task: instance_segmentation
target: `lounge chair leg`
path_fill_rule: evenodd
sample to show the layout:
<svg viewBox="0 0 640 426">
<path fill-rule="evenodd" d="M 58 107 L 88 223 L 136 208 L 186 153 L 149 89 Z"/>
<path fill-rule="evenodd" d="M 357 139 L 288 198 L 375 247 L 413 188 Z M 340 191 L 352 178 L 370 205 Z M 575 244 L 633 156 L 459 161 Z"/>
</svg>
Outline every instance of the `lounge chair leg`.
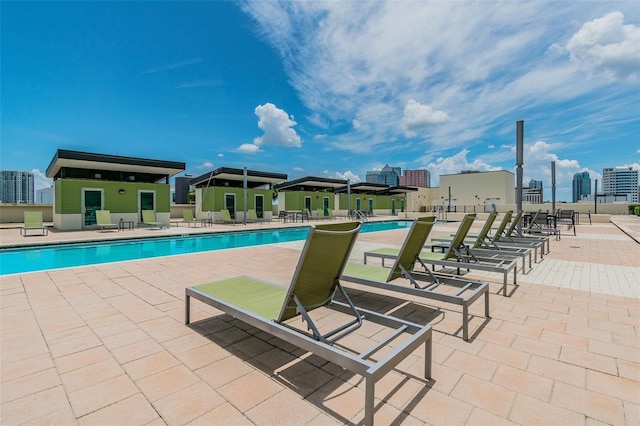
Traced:
<svg viewBox="0 0 640 426">
<path fill-rule="evenodd" d="M 375 382 L 372 377 L 367 377 L 365 380 L 365 388 L 366 386 L 365 395 L 365 411 L 364 424 L 368 426 L 372 426 L 374 417 L 374 400 Z"/>
<path fill-rule="evenodd" d="M 468 311 L 468 306 L 465 302 L 465 304 L 463 304 L 463 339 L 464 341 L 468 341 L 468 322 L 469 318 Z"/>
<path fill-rule="evenodd" d="M 490 318 L 490 308 L 489 295 L 489 291 L 486 291 L 485 294 L 485 316 L 486 318 Z"/>
<path fill-rule="evenodd" d="M 190 322 L 190 297 L 189 295 L 185 295 L 185 324 L 187 324 L 187 326 Z"/>
<path fill-rule="evenodd" d="M 432 352 L 432 337 L 430 336 L 425 342 L 425 379 L 430 380 L 431 378 L 431 374 Z"/>
</svg>

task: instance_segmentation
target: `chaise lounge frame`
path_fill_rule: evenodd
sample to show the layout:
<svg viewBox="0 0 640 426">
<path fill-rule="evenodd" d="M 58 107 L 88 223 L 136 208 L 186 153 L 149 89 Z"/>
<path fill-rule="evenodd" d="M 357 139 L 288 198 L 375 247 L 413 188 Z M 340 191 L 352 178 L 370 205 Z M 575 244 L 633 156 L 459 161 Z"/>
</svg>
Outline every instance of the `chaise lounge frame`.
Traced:
<svg viewBox="0 0 640 426">
<path fill-rule="evenodd" d="M 429 325 L 424 326 L 373 311 L 356 307 L 339 281 L 339 277 L 345 265 L 361 225 L 356 223 L 320 225 L 311 228 L 280 312 L 278 318 L 268 318 L 253 310 L 218 296 L 206 290 L 208 285 L 234 285 L 234 278 L 185 289 L 185 324 L 190 324 L 191 297 L 214 307 L 254 327 L 310 352 L 365 378 L 365 425 L 373 425 L 375 384 L 409 355 L 424 344 L 425 350 L 425 379 L 431 379 L 432 330 Z M 396 329 L 386 338 L 359 354 L 348 352 L 333 345 L 340 339 L 354 331 L 361 326 L 365 319 Z M 310 311 L 321 306 L 353 315 L 353 320 L 323 334 L 309 315 Z M 295 291 L 301 280 L 308 279 L 313 282 L 313 288 L 327 290 L 325 301 L 319 304 L 308 305 L 304 304 L 304 295 Z M 317 238 L 338 237 L 346 235 L 350 238 L 343 245 L 331 247 L 330 253 L 319 254 L 314 245 Z M 306 332 L 284 322 L 299 314 L 311 332 Z M 370 357 L 387 345 L 394 340 L 393 348 L 377 362 Z M 280 287 L 247 277 L 238 277 L 249 285 Z M 308 257 L 323 257 L 315 263 L 322 265 L 320 269 L 309 264 Z M 328 274 L 322 286 L 315 286 L 316 278 L 324 273 Z M 395 344 L 401 335 L 407 333 L 413 334 L 403 342 Z M 335 301 L 333 297 L 338 291 L 346 302 Z M 326 256 L 332 257 L 333 262 L 327 260 Z M 327 268 L 327 263 L 336 266 Z"/>
</svg>

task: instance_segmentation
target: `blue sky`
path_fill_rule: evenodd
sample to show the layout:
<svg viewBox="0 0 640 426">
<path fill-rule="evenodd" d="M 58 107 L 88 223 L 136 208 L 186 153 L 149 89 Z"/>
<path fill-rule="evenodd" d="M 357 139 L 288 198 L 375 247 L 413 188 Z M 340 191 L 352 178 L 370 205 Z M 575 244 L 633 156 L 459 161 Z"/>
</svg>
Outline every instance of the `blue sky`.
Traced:
<svg viewBox="0 0 640 426">
<path fill-rule="evenodd" d="M 186 162 L 188 173 L 197 175 L 218 167 L 240 167 L 288 174 L 290 179 L 309 175 L 364 180 L 367 170 L 381 169 L 385 164 L 409 169 L 428 168 L 437 187 L 439 175 L 469 170 L 515 170 L 516 120 L 525 120 L 525 180 L 541 180 L 550 198 L 550 161 L 556 161 L 557 199 L 570 201 L 572 174 L 588 170 L 592 179 L 600 179 L 603 167 L 640 165 L 640 8 L 636 1 L 430 2 L 322 2 L 1 2 L 1 169 L 35 170 L 38 188 L 48 184 L 42 176 L 57 148 Z"/>
</svg>

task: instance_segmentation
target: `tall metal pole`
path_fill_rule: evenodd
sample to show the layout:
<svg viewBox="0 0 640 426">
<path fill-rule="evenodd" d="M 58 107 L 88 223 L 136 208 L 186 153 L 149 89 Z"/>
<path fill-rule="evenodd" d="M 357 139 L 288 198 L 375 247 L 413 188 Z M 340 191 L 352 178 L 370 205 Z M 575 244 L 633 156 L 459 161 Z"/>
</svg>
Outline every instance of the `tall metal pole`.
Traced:
<svg viewBox="0 0 640 426">
<path fill-rule="evenodd" d="M 520 119 L 517 123 L 516 148 L 516 211 L 522 211 L 522 198 L 523 176 L 523 170 L 524 130 L 524 121 Z M 517 224 L 518 233 L 520 233 L 522 228 L 522 221 Z"/>
<path fill-rule="evenodd" d="M 598 179 L 595 179 L 594 199 L 594 214 L 597 214 L 597 193 L 598 183 Z"/>
<path fill-rule="evenodd" d="M 247 203 L 248 199 L 247 178 L 247 167 L 245 166 L 243 170 L 243 186 L 244 208 L 244 217 L 243 222 L 246 226 L 247 220 Z"/>
<path fill-rule="evenodd" d="M 449 185 L 448 190 L 448 201 L 447 212 L 450 212 L 451 210 L 451 188 Z"/>
<path fill-rule="evenodd" d="M 556 208 L 555 209 L 556 199 L 556 180 L 555 165 L 555 161 L 551 161 L 551 171 L 552 191 L 552 213 L 555 214 Z"/>
<path fill-rule="evenodd" d="M 348 210 L 347 215 L 350 216 L 351 214 L 351 194 L 350 179 L 347 179 L 347 194 L 348 198 L 347 202 L 348 206 Z"/>
</svg>

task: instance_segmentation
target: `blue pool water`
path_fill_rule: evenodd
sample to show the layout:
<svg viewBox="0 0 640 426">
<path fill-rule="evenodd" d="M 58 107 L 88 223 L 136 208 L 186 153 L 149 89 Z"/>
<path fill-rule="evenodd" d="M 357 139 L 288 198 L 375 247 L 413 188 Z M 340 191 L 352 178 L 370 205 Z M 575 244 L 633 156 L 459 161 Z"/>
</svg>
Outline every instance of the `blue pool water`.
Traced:
<svg viewBox="0 0 640 426">
<path fill-rule="evenodd" d="M 0 275 L 39 271 L 78 266 L 155 257 L 268 244 L 301 240 L 306 239 L 309 227 L 289 228 L 196 235 L 138 239 L 89 243 L 80 243 L 53 245 L 14 249 L 0 249 Z M 361 229 L 362 233 L 408 228 L 412 222 L 407 221 L 366 222 Z"/>
</svg>

